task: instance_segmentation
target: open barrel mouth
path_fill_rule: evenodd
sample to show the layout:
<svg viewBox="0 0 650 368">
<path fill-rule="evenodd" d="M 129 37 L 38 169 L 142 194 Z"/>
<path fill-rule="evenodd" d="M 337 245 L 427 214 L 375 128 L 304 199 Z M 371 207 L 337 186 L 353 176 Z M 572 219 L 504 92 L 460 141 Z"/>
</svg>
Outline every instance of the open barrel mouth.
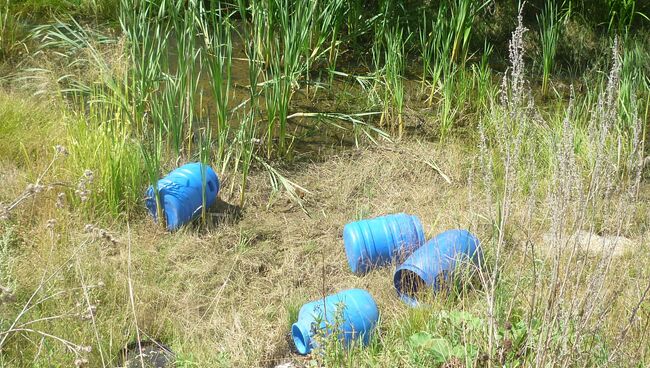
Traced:
<svg viewBox="0 0 650 368">
<path fill-rule="evenodd" d="M 309 349 L 308 342 L 308 336 L 304 335 L 297 323 L 292 326 L 292 336 L 295 347 L 298 352 L 303 355 L 307 354 Z"/>
<path fill-rule="evenodd" d="M 401 297 L 405 297 L 408 299 L 412 299 L 415 303 L 418 294 L 427 289 L 426 282 L 416 273 L 410 270 L 400 270 L 396 273 L 394 281 L 396 289 Z"/>
</svg>

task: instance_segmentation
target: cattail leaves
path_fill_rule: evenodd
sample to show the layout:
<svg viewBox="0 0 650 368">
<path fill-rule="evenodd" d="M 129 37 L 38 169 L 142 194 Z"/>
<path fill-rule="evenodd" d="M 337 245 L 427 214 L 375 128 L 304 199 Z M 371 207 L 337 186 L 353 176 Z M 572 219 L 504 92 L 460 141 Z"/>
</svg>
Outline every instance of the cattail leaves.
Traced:
<svg viewBox="0 0 650 368">
<path fill-rule="evenodd" d="M 556 52 L 561 30 L 560 18 L 558 8 L 555 1 L 547 1 L 545 6 L 541 13 L 536 17 L 540 28 L 539 33 L 542 51 L 542 68 L 543 72 L 542 87 L 542 94 L 546 95 L 548 91 L 548 86 L 550 75 L 554 68 Z"/>
</svg>

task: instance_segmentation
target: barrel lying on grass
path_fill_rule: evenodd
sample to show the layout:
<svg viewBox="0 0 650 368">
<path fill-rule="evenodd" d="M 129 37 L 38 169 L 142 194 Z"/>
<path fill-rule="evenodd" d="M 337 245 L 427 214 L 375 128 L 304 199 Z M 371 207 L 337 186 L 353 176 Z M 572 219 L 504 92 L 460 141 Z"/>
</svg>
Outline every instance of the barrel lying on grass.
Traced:
<svg viewBox="0 0 650 368">
<path fill-rule="evenodd" d="M 394 261 L 399 262 L 409 256 L 412 252 L 423 244 L 425 240 L 422 225 L 418 217 L 401 213 L 348 223 L 345 226 L 343 232 L 344 245 L 349 265 L 353 273 L 364 274 L 372 268 L 388 264 Z"/>
<path fill-rule="evenodd" d="M 292 337 L 297 351 L 303 355 L 307 354 L 318 345 L 313 336 L 320 333 L 327 336 L 334 331 L 346 346 L 358 341 L 365 345 L 369 342 L 372 332 L 379 318 L 379 313 L 377 305 L 373 298 L 367 291 L 359 289 L 348 289 L 321 299 L 310 302 L 302 306 L 299 312 L 298 319 L 292 326 Z"/>
<path fill-rule="evenodd" d="M 412 306 L 418 306 L 417 294 L 430 288 L 434 293 L 440 291 L 451 285 L 457 278 L 458 273 L 463 270 L 463 266 L 474 268 L 482 264 L 482 254 L 478 238 L 465 230 L 448 230 L 436 236 L 414 252 L 403 264 L 398 267 L 394 275 L 394 284 L 398 295 L 403 301 Z"/>
<path fill-rule="evenodd" d="M 199 163 L 189 163 L 176 169 L 158 181 L 157 185 L 164 216 L 166 220 L 166 226 L 168 230 L 175 230 L 187 223 L 200 213 L 205 201 L 206 209 L 215 203 L 219 188 L 219 181 L 217 175 L 210 166 Z M 147 191 L 146 206 L 157 222 L 157 206 L 153 186 L 150 186 Z"/>
</svg>

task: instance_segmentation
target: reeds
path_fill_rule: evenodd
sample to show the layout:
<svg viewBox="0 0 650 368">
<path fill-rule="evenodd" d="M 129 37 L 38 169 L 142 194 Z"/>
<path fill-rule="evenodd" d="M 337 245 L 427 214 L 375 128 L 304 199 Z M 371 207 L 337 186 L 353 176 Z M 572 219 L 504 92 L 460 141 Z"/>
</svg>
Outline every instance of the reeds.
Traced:
<svg viewBox="0 0 650 368">
<path fill-rule="evenodd" d="M 542 51 L 542 71 L 543 69 L 542 86 L 541 91 L 543 95 L 547 95 L 549 79 L 554 67 L 558 41 L 560 36 L 560 19 L 557 4 L 553 1 L 547 1 L 545 6 L 537 18 L 538 24 L 540 28 L 539 33 Z"/>
<path fill-rule="evenodd" d="M 419 46 L 423 62 L 423 70 L 421 86 L 421 93 L 425 92 L 425 85 L 429 86 L 427 102 L 431 107 L 437 102 L 438 112 L 439 134 L 441 139 L 446 139 L 449 135 L 455 122 L 465 106 L 473 87 L 476 77 L 464 69 L 468 59 L 468 48 L 471 37 L 475 15 L 488 3 L 478 4 L 471 1 L 455 0 L 447 2 L 441 2 L 434 17 L 428 19 L 427 10 L 422 11 L 422 21 L 419 28 Z M 484 71 L 482 87 L 487 87 Z M 486 90 L 478 90 L 478 95 L 482 94 Z M 479 71 L 486 69 L 475 69 Z"/>
<path fill-rule="evenodd" d="M 426 81 L 430 86 L 430 92 L 427 100 L 429 104 L 433 104 L 435 94 L 440 90 L 440 85 L 442 80 L 451 74 L 453 65 L 452 58 L 453 33 L 451 32 L 449 22 L 447 18 L 448 9 L 446 3 L 442 3 L 438 9 L 437 14 L 434 19 L 427 21 L 426 12 L 423 12 L 423 22 L 420 28 L 420 45 L 423 62 L 423 75 L 422 86 L 424 87 Z"/>
<path fill-rule="evenodd" d="M 232 26 L 228 17 L 221 8 L 205 10 L 201 17 L 201 26 L 204 40 L 205 50 L 203 54 L 203 65 L 207 65 L 210 77 L 209 82 L 215 109 L 217 145 L 216 161 L 221 165 L 224 163 L 230 130 L 229 113 L 232 59 Z"/>
<path fill-rule="evenodd" d="M 405 96 L 403 80 L 405 56 L 404 48 L 405 40 L 402 28 L 396 26 L 390 29 L 385 33 L 386 41 L 385 39 L 386 49 L 384 71 L 385 94 L 384 101 L 384 112 L 382 119 L 389 119 L 391 125 L 397 125 L 398 131 L 398 136 L 401 137 L 404 129 L 403 117 L 404 101 Z"/>
<path fill-rule="evenodd" d="M 8 55 L 16 45 L 19 14 L 11 14 L 12 12 L 10 8 L 10 0 L 4 0 L 0 2 L 0 56 Z"/>
</svg>

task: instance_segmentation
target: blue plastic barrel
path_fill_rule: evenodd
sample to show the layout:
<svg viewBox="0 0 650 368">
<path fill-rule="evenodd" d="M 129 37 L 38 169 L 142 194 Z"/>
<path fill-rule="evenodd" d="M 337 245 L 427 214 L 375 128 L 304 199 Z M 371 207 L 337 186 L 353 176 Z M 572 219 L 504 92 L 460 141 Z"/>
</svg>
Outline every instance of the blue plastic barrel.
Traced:
<svg viewBox="0 0 650 368">
<path fill-rule="evenodd" d="M 167 229 L 174 230 L 187 223 L 200 213 L 203 203 L 203 198 L 202 193 L 203 189 L 201 168 L 204 167 L 205 185 L 205 195 L 206 207 L 210 207 L 216 200 L 217 194 L 219 190 L 219 181 L 217 175 L 210 166 L 197 163 L 189 163 L 178 168 L 171 172 L 165 177 L 159 180 L 157 184 L 161 203 L 163 206 L 163 212 L 166 219 Z M 146 206 L 156 221 L 157 219 L 156 203 L 153 186 L 150 186 L 147 191 Z"/>
<path fill-rule="evenodd" d="M 418 249 L 401 265 L 397 269 L 394 275 L 394 285 L 399 296 L 403 301 L 412 306 L 418 306 L 417 294 L 427 289 L 432 289 L 434 293 L 451 284 L 458 267 L 462 264 L 471 265 L 480 265 L 482 261 L 482 254 L 479 241 L 476 237 L 466 230 L 448 230 L 431 239 Z"/>
<path fill-rule="evenodd" d="M 364 346 L 368 343 L 379 316 L 378 308 L 373 298 L 367 291 L 360 289 L 349 289 L 303 305 L 299 311 L 298 320 L 292 326 L 292 337 L 297 351 L 303 356 L 319 345 L 314 340 L 314 335 L 321 332 L 324 336 L 333 332 L 337 333 L 342 342 L 348 347 L 353 341 L 360 341 Z"/>
<path fill-rule="evenodd" d="M 385 265 L 394 261 L 399 262 L 407 257 L 425 242 L 423 227 L 418 217 L 401 213 L 348 223 L 344 228 L 343 235 L 345 249 L 349 265 L 353 273 L 364 274 L 374 267 Z"/>
</svg>

